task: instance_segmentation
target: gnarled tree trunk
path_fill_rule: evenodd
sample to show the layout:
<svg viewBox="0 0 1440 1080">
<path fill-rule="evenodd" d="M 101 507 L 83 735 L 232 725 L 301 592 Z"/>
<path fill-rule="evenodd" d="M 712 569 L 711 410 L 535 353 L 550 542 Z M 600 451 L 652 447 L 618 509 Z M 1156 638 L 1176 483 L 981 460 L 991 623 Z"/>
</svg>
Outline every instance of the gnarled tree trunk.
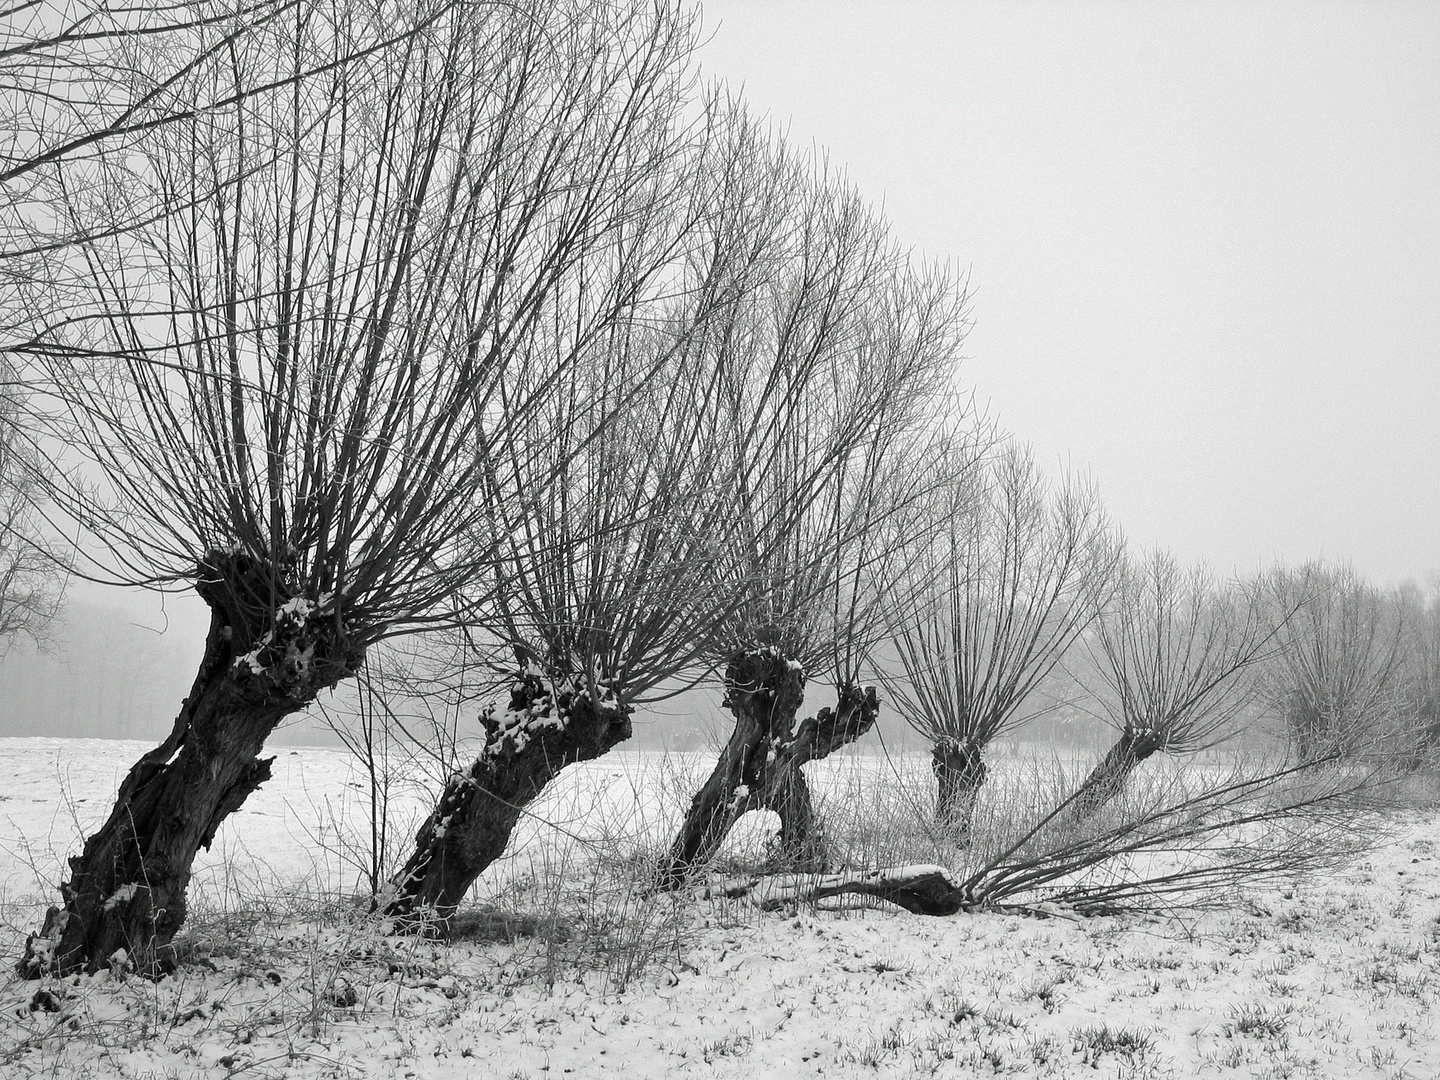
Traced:
<svg viewBox="0 0 1440 1080">
<path fill-rule="evenodd" d="M 1127 727 L 1117 742 L 1094 768 L 1082 783 L 1071 805 L 1070 812 L 1077 819 L 1092 814 L 1118 795 L 1129 777 L 1140 764 L 1160 748 L 1160 739 L 1154 731 L 1149 729 L 1133 729 Z"/>
<path fill-rule="evenodd" d="M 879 707 L 874 688 L 843 687 L 837 709 L 825 709 L 796 725 L 795 716 L 803 700 L 805 675 L 802 667 L 771 648 L 739 653 L 727 667 L 725 705 L 736 718 L 735 728 L 710 777 L 696 795 L 664 862 L 656 872 L 660 888 L 677 888 L 695 868 L 712 858 L 735 822 L 749 809 L 773 809 L 781 820 L 781 859 L 789 865 L 815 871 L 825 868 L 825 843 L 816 823 L 813 802 L 802 771 L 804 763 L 821 758 L 864 734 L 874 724 Z"/>
<path fill-rule="evenodd" d="M 841 688 L 836 709 L 822 708 L 815 717 L 803 718 L 788 737 L 773 736 L 774 756 L 767 753 L 765 766 L 762 770 L 762 806 L 776 812 L 780 820 L 780 860 L 788 869 L 815 872 L 827 870 L 828 849 L 814 812 L 813 801 L 801 767 L 808 762 L 820 760 L 841 747 L 859 738 L 873 726 L 878 715 L 878 701 L 874 687 L 862 688 L 847 684 Z"/>
<path fill-rule="evenodd" d="M 69 862 L 71 878 L 61 886 L 64 908 L 50 907 L 41 933 L 30 935 L 18 970 L 27 977 L 128 965 L 145 974 L 162 973 L 170 964 L 167 947 L 184 921 L 192 862 L 200 847 L 209 847 L 221 822 L 270 776 L 270 760 L 257 757 L 266 738 L 283 718 L 305 707 L 320 691 L 355 673 L 364 653 L 350 644 L 334 614 L 285 589 L 274 567 L 240 554 L 211 552 L 201 565 L 196 588 L 211 608 L 211 623 L 201 667 L 168 738 L 134 765 L 120 787 L 112 815 Z"/>
<path fill-rule="evenodd" d="M 949 738 L 938 741 L 932 752 L 932 769 L 937 779 L 938 791 L 935 822 L 960 840 L 968 840 L 973 824 L 974 811 L 979 790 L 985 781 L 988 771 L 982 759 L 981 747 L 970 742 L 961 742 Z"/>
<path fill-rule="evenodd" d="M 418 831 L 415 850 L 379 903 L 384 914 L 419 927 L 438 919 L 447 921 L 481 873 L 502 854 L 523 810 L 567 764 L 597 758 L 631 735 L 630 709 L 606 691 L 598 701 L 580 680 L 570 679 L 557 683 L 527 672 L 513 683 L 509 708 L 497 717 L 492 710 L 484 718 L 487 734 L 485 747 L 468 771 L 451 776 L 435 808 Z"/>
</svg>

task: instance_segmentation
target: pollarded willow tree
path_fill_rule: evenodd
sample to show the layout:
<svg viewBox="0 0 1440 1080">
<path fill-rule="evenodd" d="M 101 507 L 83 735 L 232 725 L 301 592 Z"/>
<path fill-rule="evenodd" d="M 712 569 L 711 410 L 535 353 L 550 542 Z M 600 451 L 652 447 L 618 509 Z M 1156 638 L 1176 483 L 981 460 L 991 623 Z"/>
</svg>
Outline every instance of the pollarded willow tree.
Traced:
<svg viewBox="0 0 1440 1080">
<path fill-rule="evenodd" d="M 978 456 L 964 407 L 945 419 L 959 347 L 968 325 L 965 287 L 939 268 L 918 268 L 889 238 L 884 223 L 823 169 L 806 168 L 800 199 L 787 208 L 790 250 L 763 287 L 735 310 L 717 343 L 724 361 L 720 414 L 734 455 L 728 467 L 734 481 L 724 559 L 743 588 L 739 601 L 710 646 L 713 661 L 723 672 L 724 703 L 736 724 L 708 780 L 695 795 L 656 877 L 662 887 L 674 888 L 714 855 L 734 822 L 751 809 L 774 810 L 781 820 L 780 856 L 788 865 L 816 867 L 826 863 L 825 848 L 802 767 L 863 735 L 876 722 L 878 697 L 860 678 L 876 639 L 878 600 L 901 583 L 918 515 L 913 511 L 935 472 L 921 466 L 925 459 L 948 461 L 960 473 Z M 837 705 L 799 719 L 807 679 L 821 672 L 836 686 Z"/>
<path fill-rule="evenodd" d="M 1295 570 L 1278 568 L 1266 577 L 1265 590 L 1274 608 L 1294 612 L 1276 631 L 1276 659 L 1267 667 L 1265 692 L 1301 761 L 1373 754 L 1403 754 L 1412 751 L 1418 731 L 1403 696 L 1406 626 L 1402 607 L 1363 579 L 1350 567 L 1309 563 Z"/>
<path fill-rule="evenodd" d="M 1010 443 L 987 462 L 984 471 L 936 491 L 930 512 L 938 524 L 916 563 L 920 596 L 887 607 L 891 635 L 903 674 L 880 672 L 881 680 L 904 720 L 933 744 L 932 763 L 938 786 L 936 821 L 961 837 L 969 834 L 976 797 L 987 775 L 982 753 L 994 737 L 1024 721 L 1027 701 L 1094 617 L 1111 589 L 1119 550 L 1097 497 L 1090 485 L 1070 478 L 1053 490 L 1024 447 Z"/>
<path fill-rule="evenodd" d="M 1235 726 L 1259 691 L 1253 675 L 1272 647 L 1277 628 L 1294 611 L 1276 610 L 1266 603 L 1259 584 L 1234 582 L 1222 587 L 1203 565 L 1183 571 L 1168 552 L 1154 551 L 1138 563 L 1121 564 L 1113 597 L 1097 620 L 1090 656 L 1106 692 L 1098 697 L 1104 719 L 1120 732 L 1120 737 L 1080 785 L 1070 806 L 1073 815 L 1089 814 L 1116 796 L 1140 764 L 1156 753 L 1187 754 L 1213 747 L 1236 733 Z"/>
<path fill-rule="evenodd" d="M 471 542 L 500 493 L 487 477 L 492 448 L 539 405 L 596 332 L 665 283 L 672 244 L 634 241 L 630 229 L 670 227 L 668 167 L 688 146 L 683 114 L 694 22 L 687 11 L 622 0 L 603 4 L 453 4 L 398 12 L 350 2 L 298 6 L 191 65 L 143 104 L 158 120 L 120 156 L 90 159 L 83 191 L 60 169 L 49 191 L 50 205 L 85 241 L 29 296 L 29 334 L 6 347 L 35 373 L 44 407 L 37 420 L 77 458 L 50 486 L 56 505 L 89 532 L 95 578 L 155 588 L 191 584 L 212 610 L 204 658 L 170 735 L 129 770 L 108 820 L 90 837 L 20 967 L 28 974 L 125 964 L 156 972 L 182 919 L 193 856 L 270 772 L 259 751 L 275 725 L 357 670 L 370 645 L 453 616 L 453 600 L 484 571 L 486 553 Z M 575 268 L 599 250 L 636 262 L 607 278 L 611 292 L 575 299 Z M 568 349 L 527 345 L 540 325 L 565 326 Z M 223 103 L 177 119 L 175 101 Z"/>
<path fill-rule="evenodd" d="M 675 279 L 675 297 L 595 336 L 582 363 L 569 368 L 558 392 L 490 449 L 486 474 L 497 489 L 524 493 L 517 499 L 489 498 L 486 598 L 472 607 L 464 631 L 471 659 L 510 685 L 507 698 L 484 712 L 485 742 L 471 764 L 452 773 L 417 836 L 414 850 L 381 899 L 385 915 L 448 919 L 479 875 L 502 853 L 524 809 L 565 766 L 602 755 L 630 735 L 633 709 L 674 694 L 704 675 L 714 635 L 737 601 L 740 589 L 722 554 L 735 542 L 733 435 L 720 421 L 728 372 L 714 345 L 731 312 L 773 270 L 775 208 L 786 196 L 787 172 L 766 167 L 765 141 L 736 109 L 711 128 L 714 139 L 687 185 L 694 222 L 686 264 Z"/>
</svg>

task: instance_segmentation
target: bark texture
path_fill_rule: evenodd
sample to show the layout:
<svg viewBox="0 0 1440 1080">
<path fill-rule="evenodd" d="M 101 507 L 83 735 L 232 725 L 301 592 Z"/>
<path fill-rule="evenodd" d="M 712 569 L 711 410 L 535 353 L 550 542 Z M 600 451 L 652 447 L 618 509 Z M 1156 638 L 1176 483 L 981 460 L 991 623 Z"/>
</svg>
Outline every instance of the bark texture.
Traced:
<svg viewBox="0 0 1440 1080">
<path fill-rule="evenodd" d="M 467 771 L 451 776 L 435 808 L 418 831 L 414 852 L 378 903 L 383 913 L 415 928 L 449 919 L 480 874 L 501 855 L 523 810 L 567 764 L 597 758 L 631 735 L 630 709 L 606 691 L 596 700 L 589 688 L 576 679 L 554 681 L 527 672 L 513 683 L 509 707 L 497 716 L 493 710 L 484 717 L 487 735 L 484 749 Z"/>
<path fill-rule="evenodd" d="M 937 779 L 938 791 L 936 809 L 936 823 L 962 840 L 968 839 L 973 825 L 974 810 L 979 791 L 985 780 L 988 770 L 982 759 L 981 747 L 972 743 L 943 739 L 937 743 L 932 752 L 932 769 Z"/>
<path fill-rule="evenodd" d="M 735 727 L 709 778 L 696 795 L 663 863 L 657 870 L 657 885 L 666 889 L 679 887 L 694 870 L 712 858 L 735 822 L 750 809 L 771 809 L 779 815 L 781 826 L 779 858 L 788 868 L 818 871 L 825 869 L 826 848 L 802 768 L 805 763 L 822 758 L 864 734 L 874 723 L 879 709 L 874 687 L 843 686 L 836 709 L 823 708 L 817 715 L 795 722 L 803 698 L 805 681 L 804 668 L 772 649 L 741 652 L 727 665 L 725 705 L 735 717 Z"/>
<path fill-rule="evenodd" d="M 1160 739 L 1153 730 L 1127 728 L 1116 743 L 1083 781 L 1071 805 L 1071 814 L 1078 819 L 1094 813 L 1116 797 L 1139 764 L 1160 749 Z"/>
<path fill-rule="evenodd" d="M 168 738 L 134 764 L 120 787 L 112 814 L 69 863 L 71 878 L 60 887 L 65 906 L 49 908 L 41 933 L 30 935 L 18 970 L 26 977 L 121 966 L 154 976 L 171 966 L 167 947 L 184 921 L 192 862 L 200 847 L 209 847 L 221 822 L 270 776 L 271 760 L 257 757 L 267 736 L 283 718 L 305 707 L 320 691 L 355 673 L 364 653 L 349 644 L 337 618 L 287 590 L 274 566 L 241 554 L 211 552 L 200 566 L 196 587 L 211 609 L 211 622 L 201 666 Z"/>
</svg>

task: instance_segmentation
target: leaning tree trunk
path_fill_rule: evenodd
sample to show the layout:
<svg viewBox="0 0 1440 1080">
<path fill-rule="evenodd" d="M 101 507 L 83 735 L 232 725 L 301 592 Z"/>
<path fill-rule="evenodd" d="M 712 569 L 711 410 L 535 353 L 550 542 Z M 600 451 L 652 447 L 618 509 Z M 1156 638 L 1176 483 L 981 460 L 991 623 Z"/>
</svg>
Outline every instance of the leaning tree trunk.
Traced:
<svg viewBox="0 0 1440 1080">
<path fill-rule="evenodd" d="M 796 725 L 795 716 L 803 700 L 805 677 L 803 668 L 771 648 L 740 653 L 727 666 L 725 705 L 736 718 L 735 728 L 711 775 L 696 795 L 664 862 L 656 872 L 660 888 L 678 888 L 695 868 L 712 858 L 735 822 L 750 809 L 773 809 L 781 819 L 781 858 L 808 869 L 822 870 L 825 860 L 823 839 L 816 825 L 813 803 L 801 767 L 856 739 L 873 726 L 878 710 L 874 688 L 843 687 L 837 710 L 826 709 Z"/>
<path fill-rule="evenodd" d="M 305 707 L 322 690 L 355 673 L 364 653 L 348 641 L 337 616 L 285 587 L 273 566 L 240 554 L 212 552 L 201 563 L 196 587 L 211 609 L 211 623 L 199 672 L 167 739 L 133 765 L 120 787 L 112 815 L 69 862 L 71 878 L 61 886 L 64 908 L 50 907 L 41 932 L 30 936 L 18 970 L 27 977 L 127 965 L 152 976 L 172 966 L 168 946 L 185 919 L 187 887 L 197 849 L 210 846 L 221 822 L 270 776 L 271 759 L 258 758 L 266 738 L 283 718 Z"/>
<path fill-rule="evenodd" d="M 487 736 L 483 751 L 466 772 L 454 774 L 446 784 L 437 805 L 418 831 L 415 850 L 378 902 L 383 914 L 417 929 L 449 918 L 481 873 L 502 854 L 522 811 L 567 764 L 597 758 L 631 735 L 630 709 L 606 690 L 597 698 L 578 678 L 556 683 L 528 671 L 512 685 L 510 707 L 497 718 L 491 710 L 484 718 Z"/>
<path fill-rule="evenodd" d="M 1070 807 L 1070 815 L 1077 820 L 1092 814 L 1112 800 L 1122 791 L 1128 778 L 1140 764 L 1160 748 L 1160 739 L 1152 729 L 1136 729 L 1127 727 L 1118 741 L 1092 770 L 1077 790 Z"/>
<path fill-rule="evenodd" d="M 979 792 L 989 772 L 982 759 L 981 747 L 972 742 L 942 737 L 932 750 L 932 769 L 937 779 L 938 791 L 936 809 L 936 823 L 957 839 L 967 841 L 972 830 L 975 807 Z"/>
<path fill-rule="evenodd" d="M 822 708 L 816 716 L 803 719 L 788 737 L 772 736 L 773 754 L 767 754 L 762 774 L 761 804 L 776 813 L 781 823 L 779 862 L 788 869 L 819 873 L 827 869 L 827 846 L 814 811 L 813 801 L 801 766 L 822 758 L 860 737 L 873 726 L 878 715 L 878 702 L 874 686 L 861 688 L 848 684 L 841 687 L 836 709 Z"/>
</svg>

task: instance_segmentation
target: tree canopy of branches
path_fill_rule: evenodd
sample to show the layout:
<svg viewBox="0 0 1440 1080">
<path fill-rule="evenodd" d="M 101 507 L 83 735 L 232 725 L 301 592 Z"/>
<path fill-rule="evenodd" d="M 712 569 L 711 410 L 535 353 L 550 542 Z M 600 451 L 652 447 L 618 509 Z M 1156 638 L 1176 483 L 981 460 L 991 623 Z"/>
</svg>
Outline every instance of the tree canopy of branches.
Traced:
<svg viewBox="0 0 1440 1080">
<path fill-rule="evenodd" d="M 168 212 L 166 205 L 141 200 L 113 206 L 96 219 L 78 217 L 57 206 L 58 194 L 106 184 L 108 175 L 126 172 L 132 150 L 145 157 L 144 145 L 160 127 L 230 112 L 250 98 L 270 96 L 322 79 L 339 68 L 387 52 L 473 0 L 431 0 L 414 8 L 411 17 L 395 19 L 375 13 L 350 21 L 347 34 L 320 51 L 247 80 L 210 77 L 238 52 L 250 53 L 258 43 L 280 44 L 305 17 L 306 5 L 298 0 L 185 0 L 181 3 L 106 4 L 93 0 L 36 0 L 0 10 L 0 271 L 0 280 L 22 286 L 64 272 L 55 266 L 87 239 L 106 239 L 135 226 L 151 224 Z M 5 328 L 15 330 L 20 310 L 7 295 L 3 315 Z"/>
<path fill-rule="evenodd" d="M 709 779 L 697 793 L 657 875 L 662 886 L 674 887 L 715 852 L 734 821 L 750 809 L 772 809 L 780 816 L 782 857 L 792 865 L 822 866 L 825 850 L 801 768 L 865 733 L 878 715 L 877 694 L 858 680 L 878 635 L 878 600 L 899 581 L 913 536 L 914 508 L 932 472 L 921 467 L 923 451 L 962 470 L 975 458 L 977 438 L 962 407 L 943 425 L 960 344 L 968 327 L 965 287 L 942 269 L 915 266 L 851 189 L 824 169 L 780 150 L 771 174 L 781 182 L 770 203 L 781 212 L 774 268 L 758 289 L 730 311 L 714 343 L 722 367 L 721 416 L 732 455 L 726 472 L 735 478 L 723 558 L 742 587 L 739 602 L 712 642 L 713 661 L 724 670 L 724 701 L 736 725 Z M 824 671 L 837 688 L 837 705 L 796 723 L 807 679 Z"/>
<path fill-rule="evenodd" d="M 110 819 L 90 839 L 21 967 L 31 973 L 128 962 L 153 971 L 185 914 L 184 893 L 195 851 L 270 773 L 258 752 L 276 723 L 355 671 L 373 642 L 453 616 L 453 598 L 480 579 L 488 553 L 472 539 L 488 523 L 487 452 L 542 401 L 596 332 L 664 280 L 672 253 L 663 228 L 631 229 L 637 221 L 670 213 L 666 165 L 682 146 L 694 20 L 684 11 L 644 3 L 458 4 L 408 10 L 397 33 L 395 10 L 338 2 L 297 6 L 180 69 L 160 101 L 139 95 L 158 120 L 121 155 L 92 161 L 83 189 L 62 169 L 46 192 L 53 213 L 83 240 L 29 298 L 28 333 L 7 348 L 35 374 L 45 431 L 79 458 L 49 486 L 54 505 L 89 534 L 93 577 L 157 587 L 192 583 L 213 612 L 204 660 L 170 736 L 129 771 Z M 603 295 L 576 288 L 579 270 L 604 259 Z M 543 351 L 527 344 L 542 324 L 565 331 Z M 174 100 L 225 102 L 177 119 Z"/>
<path fill-rule="evenodd" d="M 1266 696 L 1282 721 L 1300 761 L 1336 754 L 1355 756 L 1403 752 L 1412 747 L 1416 728 L 1404 705 L 1402 679 L 1405 656 L 1405 623 L 1401 608 L 1350 568 L 1310 563 L 1295 570 L 1277 569 L 1268 576 L 1265 588 L 1274 607 L 1294 613 L 1281 624 L 1276 636 L 1277 655 L 1266 677 Z"/>
<path fill-rule="evenodd" d="M 560 391 L 509 431 L 490 461 L 488 599 L 474 607 L 464 632 L 477 659 L 510 684 L 508 702 L 485 712 L 486 743 L 471 765 L 451 775 L 385 901 L 387 915 L 448 917 L 475 879 L 502 852 L 519 815 L 561 768 L 602 754 L 630 735 L 630 714 L 637 704 L 672 694 L 705 674 L 714 637 L 736 603 L 740 588 L 721 559 L 736 523 L 729 511 L 736 483 L 725 429 L 719 421 L 726 363 L 709 345 L 716 321 L 755 285 L 764 246 L 747 224 L 758 199 L 749 167 L 759 136 L 737 110 L 714 115 L 710 145 L 681 185 L 692 196 L 687 254 L 672 297 L 611 326 L 563 376 Z M 512 501 L 498 497 L 505 489 L 521 493 Z"/>
<path fill-rule="evenodd" d="M 1138 563 L 1121 564 L 1113 597 L 1096 622 L 1092 659 L 1107 692 L 1099 698 L 1105 719 L 1120 732 L 1120 738 L 1082 783 L 1073 805 L 1075 813 L 1088 813 L 1115 796 L 1139 764 L 1157 752 L 1188 753 L 1209 748 L 1234 734 L 1234 723 L 1254 698 L 1256 683 L 1247 677 L 1264 657 L 1276 631 L 1259 585 L 1220 587 L 1203 565 L 1184 572 L 1167 552 L 1155 551 Z M 1291 613 L 1277 610 L 1274 614 L 1281 622 Z"/>
<path fill-rule="evenodd" d="M 994 456 L 982 473 L 937 490 L 930 510 L 938 524 L 914 570 L 926 588 L 914 599 L 889 607 L 890 631 L 904 677 L 882 673 L 882 682 L 904 720 L 933 743 L 932 765 L 938 782 L 937 821 L 963 836 L 969 830 L 975 798 L 987 774 L 982 754 L 991 739 L 1026 718 L 1022 712 L 1028 698 L 1093 618 L 1111 586 L 1118 550 L 1096 495 L 1089 486 L 1071 479 L 1052 492 L 1027 449 L 1010 443 Z"/>
</svg>

